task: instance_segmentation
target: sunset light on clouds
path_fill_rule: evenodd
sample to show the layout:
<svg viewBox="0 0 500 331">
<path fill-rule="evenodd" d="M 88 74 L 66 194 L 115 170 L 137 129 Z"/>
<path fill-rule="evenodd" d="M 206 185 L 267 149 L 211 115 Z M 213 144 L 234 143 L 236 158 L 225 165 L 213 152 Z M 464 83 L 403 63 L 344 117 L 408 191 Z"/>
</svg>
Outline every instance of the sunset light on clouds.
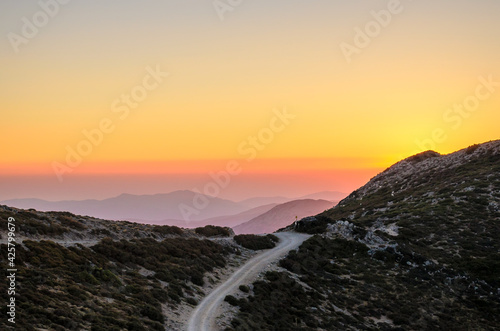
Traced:
<svg viewBox="0 0 500 331">
<path fill-rule="evenodd" d="M 1 199 L 34 197 L 52 199 L 104 198 L 122 193 L 148 194 L 201 187 L 217 172 L 226 170 L 232 161 L 239 170 L 221 197 L 241 199 L 259 195 L 299 196 L 323 190 L 351 192 L 380 171 L 403 158 L 428 149 L 447 154 L 466 146 L 499 138 L 500 108 L 500 2 L 495 0 L 469 1 L 267 1 L 245 1 L 222 12 L 210 1 L 39 1 L 3 1 L 0 5 L 0 32 L 4 37 L 0 47 L 0 106 L 2 110 L 0 175 Z M 40 3 L 56 3 L 45 25 L 26 27 L 43 8 Z M 345 44 L 357 50 L 346 55 Z"/>
</svg>

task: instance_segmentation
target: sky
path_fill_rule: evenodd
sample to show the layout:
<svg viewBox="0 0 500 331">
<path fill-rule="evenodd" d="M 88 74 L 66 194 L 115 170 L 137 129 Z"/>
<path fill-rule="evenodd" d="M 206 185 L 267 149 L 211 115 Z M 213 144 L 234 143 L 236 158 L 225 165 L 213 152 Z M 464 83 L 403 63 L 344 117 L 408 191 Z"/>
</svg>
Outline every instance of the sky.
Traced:
<svg viewBox="0 0 500 331">
<path fill-rule="evenodd" d="M 229 174 L 229 183 L 220 184 L 219 196 L 236 200 L 254 196 L 284 195 L 293 197 L 324 190 L 351 192 L 389 165 L 428 148 L 447 154 L 476 143 L 499 139 L 500 105 L 500 2 L 496 0 L 307 1 L 303 0 L 206 1 L 56 0 L 25 1 L 5 0 L 0 3 L 0 120 L 0 199 L 36 197 L 50 200 L 104 198 L 123 193 L 147 194 L 167 192 L 178 189 L 197 189 L 201 191 L 222 172 Z"/>
</svg>

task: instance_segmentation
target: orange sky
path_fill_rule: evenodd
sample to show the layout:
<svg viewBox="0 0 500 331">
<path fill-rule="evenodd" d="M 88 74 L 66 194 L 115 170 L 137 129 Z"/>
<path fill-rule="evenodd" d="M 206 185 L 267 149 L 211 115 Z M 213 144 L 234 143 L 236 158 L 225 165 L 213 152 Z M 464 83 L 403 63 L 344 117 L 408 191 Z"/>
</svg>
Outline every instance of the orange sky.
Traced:
<svg viewBox="0 0 500 331">
<path fill-rule="evenodd" d="M 445 154 L 478 142 L 499 139 L 500 105 L 500 41 L 499 2 L 491 0 L 476 2 L 450 1 L 401 1 L 400 12 L 391 14 L 390 23 L 347 61 L 340 44 L 355 45 L 357 27 L 363 29 L 375 20 L 373 12 L 387 11 L 389 1 L 316 2 L 260 1 L 243 4 L 226 13 L 222 22 L 210 2 L 193 0 L 185 1 L 105 2 L 94 0 L 64 4 L 34 36 L 15 48 L 8 36 L 13 33 L 22 36 L 24 16 L 30 20 L 41 9 L 37 3 L 1 2 L 0 7 L 0 34 L 4 34 L 0 50 L 0 138 L 2 153 L 0 161 L 0 183 L 5 188 L 0 197 L 94 197 L 103 192 L 97 181 L 84 190 L 63 182 L 76 176 L 153 175 L 163 176 L 192 175 L 184 188 L 202 182 L 209 172 L 222 170 L 233 159 L 241 164 L 243 177 L 262 182 L 259 188 L 247 189 L 247 195 L 266 195 L 266 180 L 276 193 L 295 195 L 311 193 L 317 190 L 352 190 L 384 168 L 406 156 L 430 148 Z M 29 176 L 45 176 L 39 187 L 16 187 L 16 181 L 26 183 Z M 133 180 L 121 190 L 131 193 L 149 193 Z M 312 185 L 302 183 L 295 191 L 287 187 L 299 177 L 309 179 Z M 148 192 L 156 193 L 182 187 L 164 184 Z M 246 188 L 243 182 L 232 190 L 243 198 Z M 346 169 L 358 175 L 346 176 Z M 317 174 L 325 175 L 322 185 Z"/>
</svg>

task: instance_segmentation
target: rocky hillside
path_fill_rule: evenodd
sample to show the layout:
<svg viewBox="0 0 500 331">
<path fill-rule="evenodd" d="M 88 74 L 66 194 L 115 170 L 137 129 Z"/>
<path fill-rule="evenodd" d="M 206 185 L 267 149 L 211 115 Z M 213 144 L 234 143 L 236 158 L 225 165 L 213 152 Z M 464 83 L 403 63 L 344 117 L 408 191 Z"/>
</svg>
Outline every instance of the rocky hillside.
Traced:
<svg viewBox="0 0 500 331">
<path fill-rule="evenodd" d="M 242 294 L 234 305 L 239 307 L 239 312 L 232 322 L 231 330 L 270 329 L 302 330 L 333 329 L 354 330 L 366 329 L 403 330 L 439 329 L 446 330 L 496 330 L 500 323 L 500 140 L 473 146 L 449 155 L 442 155 L 429 151 L 414 156 L 395 164 L 340 202 L 336 207 L 314 217 L 303 219 L 288 229 L 317 234 L 304 243 L 297 252 L 293 252 L 280 262 L 282 270 L 268 273 L 265 279 L 251 285 L 249 294 Z"/>
<path fill-rule="evenodd" d="M 15 258 L 16 278 L 16 330 L 181 330 L 189 312 L 205 294 L 225 274 L 231 274 L 233 269 L 253 255 L 253 251 L 240 246 L 232 239 L 233 233 L 231 229 L 211 226 L 189 230 L 171 226 L 146 225 L 128 222 L 117 222 L 76 215 L 66 212 L 42 212 L 0 206 L 0 266 L 7 270 L 7 221 L 14 217 L 16 226 L 15 232 L 16 244 Z M 0 330 L 14 330 L 5 317 L 0 322 Z M 7 293 L 7 281 L 1 281 L 0 288 L 1 293 Z M 6 305 L 3 305 L 3 313 L 6 317 Z"/>
</svg>

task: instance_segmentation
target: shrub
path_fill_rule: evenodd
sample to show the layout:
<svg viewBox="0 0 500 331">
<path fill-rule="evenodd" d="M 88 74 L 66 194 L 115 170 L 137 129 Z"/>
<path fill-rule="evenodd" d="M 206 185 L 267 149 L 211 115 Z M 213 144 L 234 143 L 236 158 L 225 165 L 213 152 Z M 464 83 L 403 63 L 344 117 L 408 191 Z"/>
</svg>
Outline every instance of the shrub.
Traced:
<svg viewBox="0 0 500 331">
<path fill-rule="evenodd" d="M 90 234 L 98 236 L 99 235 L 111 236 L 112 235 L 110 231 L 106 229 L 102 228 L 98 228 L 96 229 L 92 229 L 90 232 Z"/>
<path fill-rule="evenodd" d="M 206 237 L 213 237 L 217 236 L 228 237 L 231 235 L 230 229 L 226 227 L 221 227 L 210 225 L 206 225 L 208 226 L 197 228 L 196 227 L 195 232 Z"/>
<path fill-rule="evenodd" d="M 75 279 L 77 282 L 86 283 L 93 285 L 96 285 L 100 284 L 98 280 L 92 275 L 87 272 L 84 271 L 84 272 L 79 273 Z"/>
<path fill-rule="evenodd" d="M 170 226 L 166 225 L 158 226 L 160 225 L 155 225 L 152 231 L 153 231 L 160 234 L 167 235 L 181 235 L 185 232 L 182 229 L 176 226 Z"/>
<path fill-rule="evenodd" d="M 479 144 L 475 144 L 470 146 L 466 149 L 466 154 L 469 155 L 473 153 L 474 153 L 474 151 L 478 148 L 479 148 L 480 145 Z"/>
<path fill-rule="evenodd" d="M 151 305 L 145 305 L 141 310 L 141 314 L 149 318 L 154 321 L 157 321 L 163 323 L 164 321 L 164 317 L 162 313 L 161 308 L 157 308 Z"/>
<path fill-rule="evenodd" d="M 332 221 L 330 218 L 324 216 L 318 215 L 314 217 L 314 220 L 301 220 L 297 222 L 294 230 L 298 232 L 312 234 L 324 233 L 326 231 L 328 223 Z"/>
<path fill-rule="evenodd" d="M 57 220 L 63 225 L 76 230 L 81 231 L 86 229 L 86 226 L 79 221 L 74 219 L 74 218 L 65 214 L 63 214 L 57 216 Z"/>
<path fill-rule="evenodd" d="M 191 276 L 191 280 L 193 283 L 194 284 L 199 286 L 203 286 L 204 284 L 203 274 L 198 272 L 194 272 Z"/>
<path fill-rule="evenodd" d="M 186 302 L 191 305 L 196 306 L 198 304 L 197 300 L 193 299 L 195 298 L 190 297 L 186 299 Z"/>
<path fill-rule="evenodd" d="M 229 303 L 229 304 L 233 306 L 237 306 L 239 305 L 239 301 L 235 297 L 231 295 L 227 295 L 224 300 L 224 301 Z"/>
<path fill-rule="evenodd" d="M 272 235 L 261 236 L 257 235 L 250 234 L 248 235 L 238 235 L 234 237 L 234 240 L 240 245 L 246 248 L 254 250 L 270 249 L 276 247 L 276 242 L 280 240 L 276 236 Z"/>
<path fill-rule="evenodd" d="M 240 285 L 239 287 L 240 291 L 244 292 L 245 293 L 249 293 L 250 289 L 248 286 L 244 285 Z"/>
</svg>

